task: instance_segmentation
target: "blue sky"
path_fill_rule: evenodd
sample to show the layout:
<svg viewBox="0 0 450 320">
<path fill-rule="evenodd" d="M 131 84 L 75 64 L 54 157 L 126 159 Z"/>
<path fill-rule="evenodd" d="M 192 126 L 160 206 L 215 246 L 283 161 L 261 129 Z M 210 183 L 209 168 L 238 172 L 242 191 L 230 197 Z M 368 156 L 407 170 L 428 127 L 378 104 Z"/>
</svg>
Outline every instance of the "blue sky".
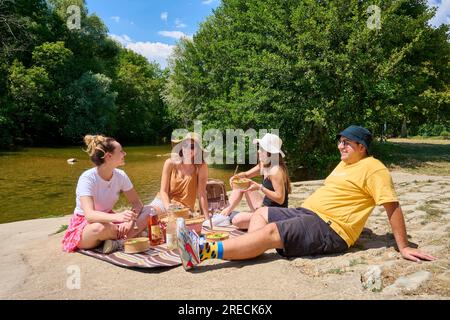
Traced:
<svg viewBox="0 0 450 320">
<path fill-rule="evenodd" d="M 175 44 L 180 37 L 191 37 L 198 29 L 200 24 L 208 16 L 212 14 L 212 10 L 220 4 L 220 0 L 86 0 L 89 13 L 95 13 L 102 19 L 109 29 L 110 37 L 120 42 L 123 46 L 141 54 L 149 60 L 158 62 L 162 67 L 166 67 L 168 58 L 172 51 Z M 428 0 L 429 5 L 437 7 L 437 15 L 430 23 L 436 26 L 442 23 L 450 23 L 450 0 Z"/>
<path fill-rule="evenodd" d="M 110 36 L 126 47 L 141 54 L 150 60 L 157 61 L 163 68 L 167 65 L 166 60 L 172 51 L 175 44 L 180 37 L 191 37 L 198 29 L 201 22 L 220 4 L 220 0 L 86 0 L 89 13 L 96 13 L 108 27 Z"/>
</svg>

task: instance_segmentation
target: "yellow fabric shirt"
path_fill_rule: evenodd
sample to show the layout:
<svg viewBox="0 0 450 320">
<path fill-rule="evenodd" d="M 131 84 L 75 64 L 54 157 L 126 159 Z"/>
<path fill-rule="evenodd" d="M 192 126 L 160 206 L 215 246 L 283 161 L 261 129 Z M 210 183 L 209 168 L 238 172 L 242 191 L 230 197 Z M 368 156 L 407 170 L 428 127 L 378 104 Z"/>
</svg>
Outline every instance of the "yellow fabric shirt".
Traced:
<svg viewBox="0 0 450 320">
<path fill-rule="evenodd" d="M 353 164 L 348 165 L 341 161 L 326 179 L 323 185 L 307 199 L 301 206 L 314 212 L 325 221 L 329 223 L 331 228 L 339 234 L 346 242 L 350 246 L 354 244 L 361 233 L 368 218 L 375 206 L 390 202 L 398 202 L 397 197 L 389 171 L 380 161 L 372 157 L 367 157 Z"/>
</svg>

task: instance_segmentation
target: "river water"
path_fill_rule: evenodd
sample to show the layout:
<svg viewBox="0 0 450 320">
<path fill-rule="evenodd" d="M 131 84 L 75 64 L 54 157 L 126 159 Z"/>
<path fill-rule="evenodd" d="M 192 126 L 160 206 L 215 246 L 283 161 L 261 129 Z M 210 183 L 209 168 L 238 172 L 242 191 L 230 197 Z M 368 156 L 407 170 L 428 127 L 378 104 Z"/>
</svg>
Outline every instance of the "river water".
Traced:
<svg viewBox="0 0 450 320">
<path fill-rule="evenodd" d="M 66 215 L 72 213 L 75 205 L 75 189 L 80 174 L 93 166 L 88 157 L 81 147 L 72 147 L 68 148 L 31 148 L 13 152 L 0 152 L 0 223 L 45 217 Z M 162 168 L 171 147 L 167 146 L 150 146 L 128 147 L 124 148 L 127 153 L 125 166 L 120 168 L 126 171 L 144 203 L 148 204 L 159 191 Z M 209 177 L 220 179 L 226 182 L 233 173 L 232 169 L 209 167 Z M 127 200 L 122 196 L 116 206 L 118 208 L 127 205 Z M 70 158 L 76 158 L 78 161 L 71 165 L 66 162 Z"/>
</svg>

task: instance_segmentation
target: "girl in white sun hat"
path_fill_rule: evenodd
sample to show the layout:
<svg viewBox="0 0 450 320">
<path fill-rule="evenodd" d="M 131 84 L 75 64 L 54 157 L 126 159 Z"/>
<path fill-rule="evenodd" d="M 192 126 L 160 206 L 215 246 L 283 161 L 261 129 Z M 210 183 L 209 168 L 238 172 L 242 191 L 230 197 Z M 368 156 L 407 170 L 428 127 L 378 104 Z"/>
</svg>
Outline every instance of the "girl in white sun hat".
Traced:
<svg viewBox="0 0 450 320">
<path fill-rule="evenodd" d="M 258 157 L 259 155 L 259 161 L 257 165 L 248 171 L 237 174 L 230 178 L 230 185 L 235 178 L 248 178 L 250 179 L 259 175 L 263 175 L 263 182 L 260 184 L 251 180 L 249 187 L 245 190 L 239 189 L 233 189 L 228 206 L 222 210 L 221 214 L 230 217 L 232 224 L 242 229 L 247 229 L 252 215 L 255 210 L 263 206 L 270 207 L 288 207 L 288 195 L 291 191 L 291 185 L 287 168 L 283 158 L 285 155 L 281 149 L 282 141 L 276 134 L 267 133 L 260 139 L 254 139 L 252 143 L 259 144 Z M 233 210 L 240 202 L 244 195 L 250 210 L 249 212 L 237 212 Z"/>
</svg>

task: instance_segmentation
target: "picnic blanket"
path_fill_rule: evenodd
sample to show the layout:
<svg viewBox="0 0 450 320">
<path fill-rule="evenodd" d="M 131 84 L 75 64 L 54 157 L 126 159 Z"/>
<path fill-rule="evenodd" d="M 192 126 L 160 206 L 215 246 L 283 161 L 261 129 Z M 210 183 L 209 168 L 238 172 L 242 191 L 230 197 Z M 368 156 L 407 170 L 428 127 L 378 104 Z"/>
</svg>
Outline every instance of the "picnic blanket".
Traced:
<svg viewBox="0 0 450 320">
<path fill-rule="evenodd" d="M 137 254 L 129 254 L 124 252 L 123 248 L 121 248 L 116 252 L 109 254 L 105 254 L 101 252 L 101 247 L 90 250 L 79 250 L 78 252 L 85 255 L 99 259 L 118 266 L 129 268 L 144 268 L 171 267 L 181 265 L 181 261 L 179 257 L 178 250 L 168 250 L 166 244 L 155 246 L 144 252 Z M 214 227 L 214 231 L 224 231 L 229 232 L 231 238 L 244 234 L 246 231 L 239 230 L 233 226 L 229 226 L 227 227 Z M 202 227 L 202 235 L 212 231 L 209 227 Z"/>
</svg>

